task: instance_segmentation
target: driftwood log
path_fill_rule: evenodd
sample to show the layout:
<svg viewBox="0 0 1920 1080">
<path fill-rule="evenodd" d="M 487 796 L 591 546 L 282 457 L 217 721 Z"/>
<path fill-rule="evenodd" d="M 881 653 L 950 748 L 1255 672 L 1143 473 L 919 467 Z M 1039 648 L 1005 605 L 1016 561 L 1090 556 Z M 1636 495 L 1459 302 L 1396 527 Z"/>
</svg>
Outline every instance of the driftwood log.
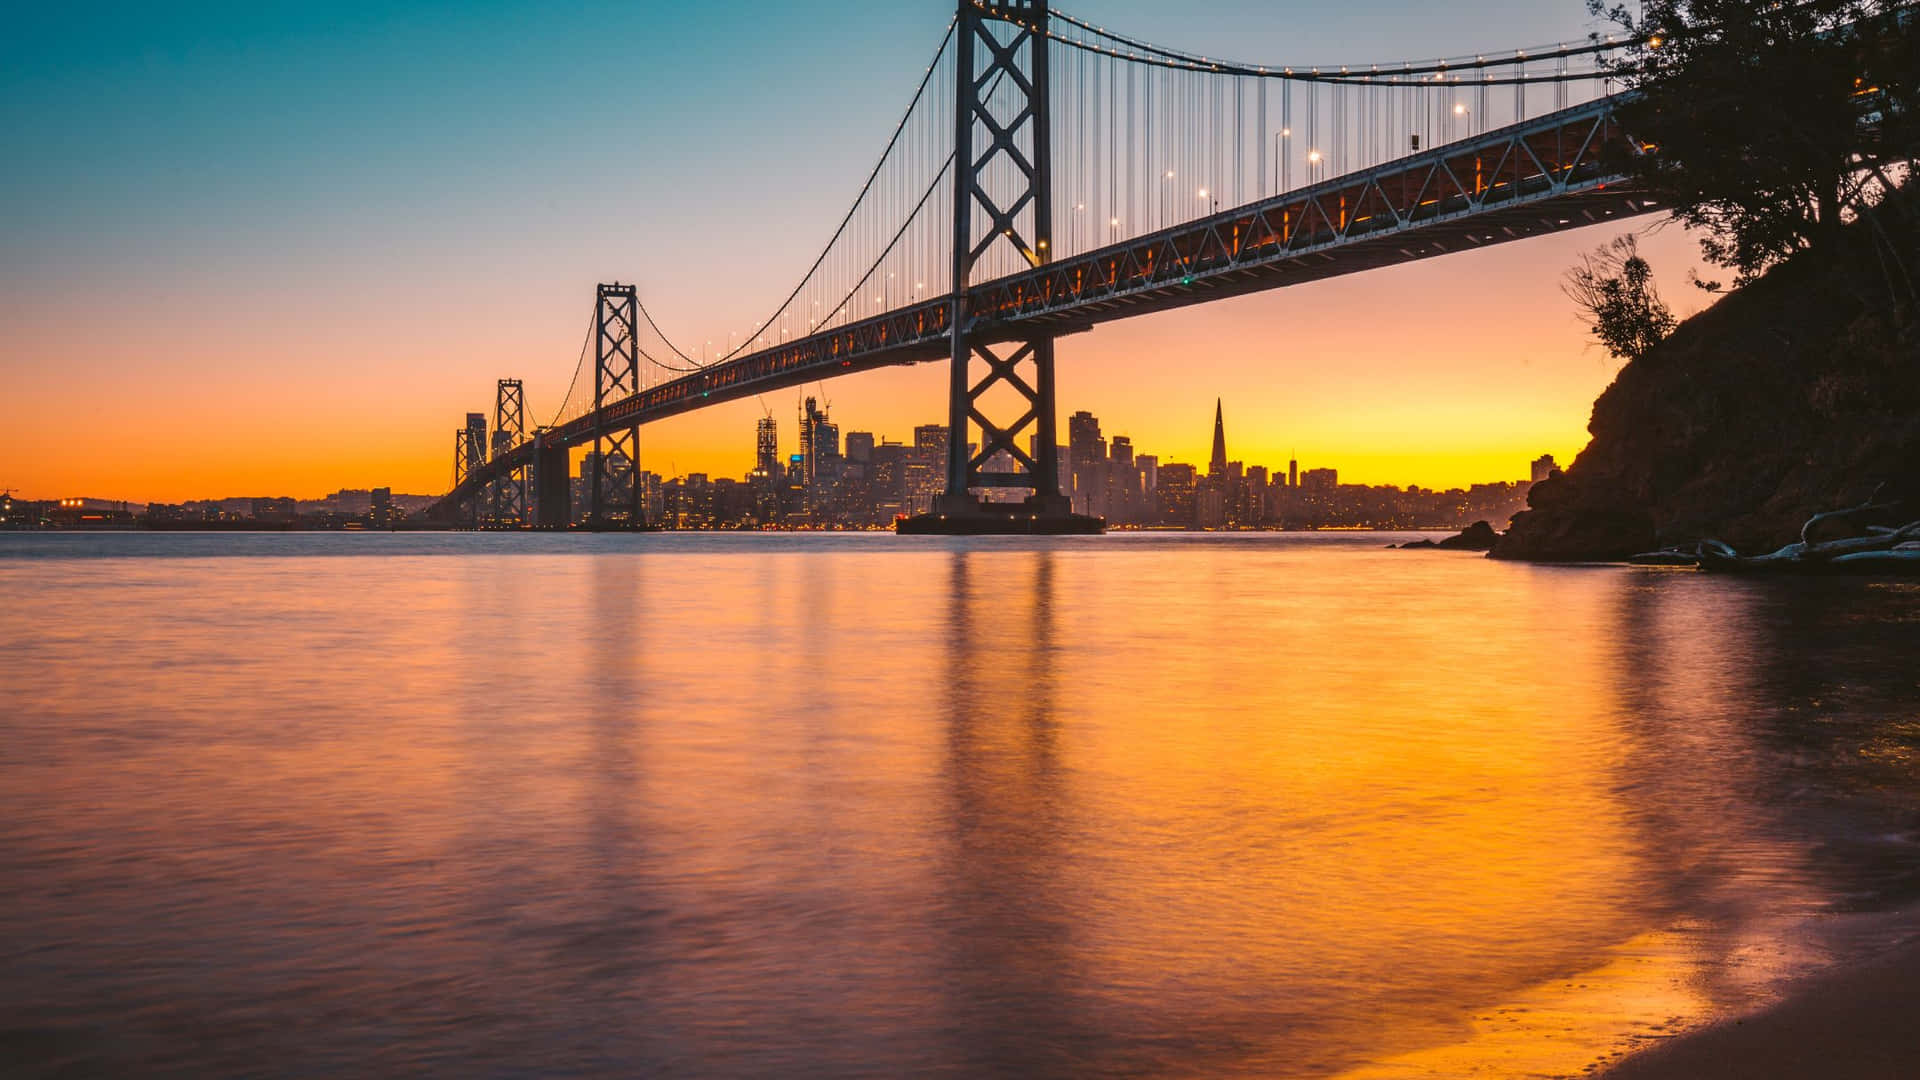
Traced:
<svg viewBox="0 0 1920 1080">
<path fill-rule="evenodd" d="M 1628 561 L 1640 565 L 1664 565 L 1695 566 L 1705 571 L 1735 573 L 1846 573 L 1897 576 L 1920 576 L 1920 520 L 1900 526 L 1868 525 L 1854 527 L 1851 522 L 1862 516 L 1898 509 L 1899 503 L 1877 503 L 1878 490 L 1872 498 L 1857 506 L 1814 514 L 1802 527 L 1800 540 L 1765 554 L 1744 556 L 1722 541 L 1708 539 L 1687 547 L 1673 547 L 1634 556 Z M 1854 529 L 1854 535 L 1821 541 L 1813 540 L 1816 528 L 1838 522 Z"/>
</svg>

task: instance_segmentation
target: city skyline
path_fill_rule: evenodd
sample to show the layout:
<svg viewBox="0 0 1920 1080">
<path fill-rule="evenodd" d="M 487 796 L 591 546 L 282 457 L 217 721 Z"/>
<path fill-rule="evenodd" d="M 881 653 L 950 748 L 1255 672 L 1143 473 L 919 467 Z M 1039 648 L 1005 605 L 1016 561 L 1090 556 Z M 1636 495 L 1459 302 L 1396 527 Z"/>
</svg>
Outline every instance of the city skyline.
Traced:
<svg viewBox="0 0 1920 1080">
<path fill-rule="evenodd" d="M 1230 457 L 1221 398 L 1215 400 L 1211 456 L 1205 468 L 1146 452 L 1123 433 L 1104 434 L 1099 418 L 1084 409 L 1068 417 L 1066 443 L 1056 445 L 1057 487 L 1072 512 L 1100 519 L 1108 526 L 1205 529 L 1448 528 L 1483 520 L 1504 522 L 1523 507 L 1528 490 L 1559 467 L 1550 453 L 1531 459 L 1526 478 L 1485 480 L 1446 489 L 1342 482 L 1337 466 L 1289 458 L 1284 468 Z M 764 414 L 753 427 L 752 466 L 744 472 L 700 471 L 668 476 L 634 464 L 622 449 L 608 450 L 604 462 L 591 451 L 571 461 L 566 481 L 568 513 L 575 526 L 590 523 L 596 479 L 626 514 L 624 499 L 633 498 L 649 527 L 673 529 L 799 528 L 883 528 L 936 507 L 946 481 L 948 430 L 942 423 L 917 423 L 909 440 L 851 428 L 844 433 L 821 398 L 803 397 L 793 426 L 794 442 L 783 452 L 777 416 Z M 514 504 L 503 479 L 470 504 L 464 525 L 480 528 L 518 527 L 530 520 L 534 507 Z M 489 439 L 485 427 L 471 424 L 455 434 L 460 452 L 470 457 Z M 989 464 L 996 472 L 1016 469 L 1013 456 L 1002 450 Z M 1035 460 L 1044 459 L 1035 435 L 1024 449 Z M 975 494 L 991 501 L 1010 501 L 984 488 Z M 979 447 L 969 439 L 969 457 Z"/>
<path fill-rule="evenodd" d="M 451 21 L 345 13 L 334 16 L 133 20 L 108 43 L 50 16 L 27 24 L 7 48 L 7 98 L 60 102 L 7 127 L 9 158 L 22 164 L 0 201 L 10 253 L 0 303 L 10 327 L 0 358 L 11 391 L 0 402 L 0 484 L 24 492 L 167 501 L 222 491 L 445 490 L 444 418 L 486 405 L 498 374 L 526 380 L 529 424 L 545 421 L 566 392 L 588 283 L 634 279 L 670 334 L 700 352 L 719 351 L 779 297 L 852 189 L 946 13 L 938 7 L 874 5 L 856 24 L 867 62 L 826 72 L 781 53 L 756 58 L 799 98 L 824 80 L 851 102 L 823 136 L 787 103 L 690 91 L 722 37 L 712 15 L 678 11 L 639 44 L 653 64 L 642 89 L 670 107 L 568 109 L 559 97 L 590 83 L 627 85 L 632 57 L 599 43 L 630 14 L 554 14 L 505 3 Z M 1592 229 L 1137 320 L 1058 342 L 1061 393 L 1099 414 L 1130 416 L 1134 438 L 1187 461 L 1203 458 L 1206 440 L 1183 420 L 1218 393 L 1246 404 L 1247 456 L 1273 460 L 1293 442 L 1340 461 L 1354 479 L 1441 487 L 1467 483 L 1545 448 L 1568 460 L 1584 444 L 1589 402 L 1613 375 L 1558 291 L 1558 272 L 1609 234 Z M 1482 29 L 1401 2 L 1291 18 L 1286 34 L 1237 5 L 1180 18 L 1131 0 L 1086 7 L 1156 38 L 1206 48 L 1228 39 L 1259 56 L 1440 52 L 1484 45 Z M 733 433 L 759 409 L 744 401 L 646 427 L 641 464 L 665 472 L 716 471 L 730 460 Z M 844 407 L 899 431 L 939 408 L 943 373 L 933 364 L 838 379 L 827 393 Z M 494 88 L 498 66 L 445 59 L 429 72 L 409 66 L 410 44 L 438 33 L 533 71 L 567 67 L 565 85 L 526 98 Z M 1518 44 L 1580 37 L 1591 25 L 1581 6 L 1506 3 L 1487 12 Z M 1663 280 L 1678 281 L 1695 262 L 1691 239 L 1671 228 L 1643 246 Z M 777 8 L 766 13 L 798 53 L 846 32 Z M 333 92 L 348 73 L 414 105 L 374 113 L 365 97 Z M 777 193 L 783 229 L 762 230 L 731 210 Z M 62 133 L 100 131 L 119 157 L 105 169 Z M 119 291 L 105 349 L 91 314 L 102 281 Z M 725 261 L 751 234 L 761 272 L 743 283 Z M 70 416 L 85 408 L 92 437 L 50 454 Z M 801 175 L 770 180 L 768 155 L 800 162 Z M 351 166 L 328 186 L 312 180 L 319 161 Z M 617 151 L 589 137 L 608 127 L 631 134 Z M 215 80 L 232 91 L 215 99 L 182 91 Z M 1287 431 L 1285 444 L 1255 445 L 1265 431 Z"/>
<path fill-rule="evenodd" d="M 74 500 L 94 505 L 125 504 L 131 506 L 162 505 L 227 504 L 280 500 L 305 504 L 324 504 L 386 490 L 394 497 L 422 498 L 438 494 L 428 490 L 409 490 L 393 483 L 368 486 L 334 485 L 320 492 L 291 492 L 278 489 L 241 492 L 201 493 L 174 499 L 109 497 L 90 492 L 41 493 L 5 488 L 16 499 L 54 502 Z M 807 439 L 807 407 L 820 399 L 804 395 L 799 418 L 783 426 L 775 414 L 764 414 L 754 421 L 752 451 L 734 454 L 735 460 L 714 468 L 693 468 L 669 474 L 649 465 L 643 449 L 639 468 L 665 482 L 699 476 L 750 479 L 771 460 L 784 468 L 795 463 Z M 912 425 L 906 435 L 833 422 L 824 406 L 817 415 L 837 440 L 847 440 L 844 446 L 835 444 L 835 453 L 853 459 L 852 441 L 865 437 L 867 447 L 914 447 L 916 433 L 945 427 L 930 417 Z M 1094 419 L 1098 438 L 1127 443 L 1133 453 L 1160 464 L 1190 467 L 1202 478 L 1213 474 L 1211 456 L 1202 455 L 1206 462 L 1150 451 L 1124 428 L 1106 432 L 1089 410 L 1075 410 L 1060 430 L 1070 434 L 1074 421 L 1084 416 Z M 1550 450 L 1531 459 L 1531 475 L 1520 476 L 1527 469 L 1517 469 L 1512 476 L 1483 475 L 1461 484 L 1439 485 L 1356 478 L 1349 474 L 1339 476 L 1343 484 L 1433 491 L 1466 490 L 1476 485 L 1542 479 L 1537 467 L 1540 460 L 1556 461 Z M 1341 474 L 1339 462 L 1309 457 L 1304 465 L 1297 451 L 1289 448 L 1287 460 L 1297 474 L 1323 470 Z M 469 413 L 463 431 L 484 446 L 494 440 L 485 413 Z M 1276 478 L 1284 475 L 1277 462 L 1228 455 L 1232 462 L 1251 468 L 1270 468 Z M 1069 442 L 1060 443 L 1062 490 L 1071 488 L 1070 435 Z M 1224 398 L 1215 398 L 1216 426 L 1224 420 Z M 577 479 L 584 454 L 573 456 L 570 471 Z"/>
</svg>

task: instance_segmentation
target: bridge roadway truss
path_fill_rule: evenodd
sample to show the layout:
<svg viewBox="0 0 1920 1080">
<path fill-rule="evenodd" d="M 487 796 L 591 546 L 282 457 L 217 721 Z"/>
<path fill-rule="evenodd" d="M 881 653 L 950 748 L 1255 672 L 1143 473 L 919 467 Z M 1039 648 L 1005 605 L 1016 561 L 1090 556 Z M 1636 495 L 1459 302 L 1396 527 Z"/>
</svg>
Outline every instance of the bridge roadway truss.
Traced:
<svg viewBox="0 0 1920 1080">
<path fill-rule="evenodd" d="M 508 470 L 521 468 L 545 450 L 549 454 L 689 411 L 832 377 L 883 367 L 956 357 L 961 339 L 972 349 L 1015 343 L 1014 353 L 1058 335 L 1085 331 L 1107 322 L 1549 234 L 1662 209 L 1630 185 L 1618 167 L 1622 154 L 1637 152 L 1614 115 L 1623 95 L 1613 95 L 1112 245 L 970 286 L 963 295 L 934 298 L 783 343 L 609 400 L 580 418 L 540 433 L 511 452 L 470 470 L 432 512 L 442 517 Z M 559 521 L 543 506 L 542 524 Z"/>
</svg>

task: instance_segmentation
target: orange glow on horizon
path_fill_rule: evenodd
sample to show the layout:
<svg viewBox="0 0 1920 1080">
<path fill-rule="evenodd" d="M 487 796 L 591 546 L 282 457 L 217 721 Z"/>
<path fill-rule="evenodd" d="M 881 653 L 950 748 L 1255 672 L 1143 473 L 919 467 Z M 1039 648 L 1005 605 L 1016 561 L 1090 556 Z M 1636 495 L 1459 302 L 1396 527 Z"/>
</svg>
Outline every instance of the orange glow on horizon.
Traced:
<svg viewBox="0 0 1920 1080">
<path fill-rule="evenodd" d="M 494 377 L 525 379 L 530 423 L 546 421 L 568 386 L 592 283 L 546 284 L 531 294 L 484 279 L 430 298 L 422 315 L 372 277 L 335 284 L 290 334 L 265 283 L 236 284 L 229 295 L 135 299 L 142 340 L 108 349 L 70 331 L 84 304 L 21 312 L 0 356 L 15 385 L 0 404 L 0 485 L 32 499 L 80 496 L 148 501 L 276 495 L 315 498 L 341 488 L 384 486 L 415 495 L 442 492 L 451 483 L 450 434 L 469 410 L 491 412 Z M 1214 398 L 1224 398 L 1230 458 L 1282 470 L 1294 450 L 1302 467 L 1336 467 L 1343 482 L 1445 488 L 1524 478 L 1530 460 L 1549 452 L 1565 465 L 1584 446 L 1591 403 L 1618 367 L 1588 339 L 1559 288 L 1560 273 L 1581 252 L 1646 221 L 1543 238 L 1103 326 L 1059 341 L 1060 438 L 1069 412 L 1092 410 L 1107 436 L 1129 435 L 1136 452 L 1205 466 Z M 742 476 L 751 466 L 753 426 L 763 406 L 780 420 L 782 453 L 793 445 L 798 397 L 823 395 L 839 428 L 911 443 L 914 425 L 945 422 L 943 363 L 874 372 L 733 403 L 648 426 L 642 433 L 642 466 L 665 475 Z M 1692 239 L 1666 228 L 1642 243 L 1663 282 L 1677 283 L 1695 261 Z M 1678 307 L 1692 298 L 1667 290 Z"/>
</svg>

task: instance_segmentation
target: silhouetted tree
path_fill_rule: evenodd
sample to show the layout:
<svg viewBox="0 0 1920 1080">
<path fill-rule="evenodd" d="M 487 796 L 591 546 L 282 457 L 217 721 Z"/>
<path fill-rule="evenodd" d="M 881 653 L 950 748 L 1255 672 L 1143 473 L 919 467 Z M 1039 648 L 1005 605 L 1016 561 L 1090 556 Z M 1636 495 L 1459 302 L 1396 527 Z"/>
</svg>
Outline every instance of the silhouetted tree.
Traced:
<svg viewBox="0 0 1920 1080">
<path fill-rule="evenodd" d="M 1588 254 L 1564 275 L 1563 290 L 1576 304 L 1595 336 L 1615 358 L 1638 360 L 1672 332 L 1677 322 L 1653 284 L 1651 266 L 1638 253 L 1636 236 L 1627 233 Z"/>
<path fill-rule="evenodd" d="M 1920 22 L 1908 0 L 1644 0 L 1637 15 L 1621 4 L 1589 0 L 1589 9 L 1619 26 L 1637 41 L 1610 69 L 1639 95 L 1621 110 L 1625 130 L 1647 153 L 1632 155 L 1628 167 L 1687 224 L 1704 230 L 1703 251 L 1710 261 L 1734 270 L 1741 284 L 1797 250 L 1825 242 L 1841 225 L 1843 207 L 1871 208 L 1865 189 L 1876 188 L 1881 196 L 1909 176 L 1916 147 L 1915 67 L 1920 66 Z"/>
</svg>

